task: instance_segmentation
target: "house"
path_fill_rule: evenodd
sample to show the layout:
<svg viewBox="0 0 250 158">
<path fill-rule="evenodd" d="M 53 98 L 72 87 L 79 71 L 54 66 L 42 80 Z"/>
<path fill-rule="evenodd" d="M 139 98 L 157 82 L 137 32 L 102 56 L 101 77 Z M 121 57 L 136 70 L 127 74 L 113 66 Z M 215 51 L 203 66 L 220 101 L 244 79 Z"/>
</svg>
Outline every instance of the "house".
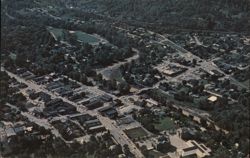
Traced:
<svg viewBox="0 0 250 158">
<path fill-rule="evenodd" d="M 34 81 L 38 84 L 46 83 L 47 81 L 44 76 L 40 76 L 40 77 L 33 78 L 33 82 Z"/>
<path fill-rule="evenodd" d="M 18 68 L 16 71 L 17 74 L 21 74 L 27 72 L 27 69 L 25 68 Z"/>
<path fill-rule="evenodd" d="M 208 101 L 212 103 L 216 102 L 218 98 L 216 96 L 212 96 L 208 98 Z"/>
<path fill-rule="evenodd" d="M 17 135 L 20 135 L 25 133 L 26 127 L 22 126 L 18 127 L 14 127 L 14 130 Z"/>
<path fill-rule="evenodd" d="M 146 99 L 147 104 L 145 104 L 149 107 L 158 106 L 160 104 L 158 102 L 150 98 L 151 99 Z"/>
<path fill-rule="evenodd" d="M 13 137 L 16 136 L 16 133 L 13 128 L 9 128 L 5 129 L 5 130 L 7 138 Z"/>
<path fill-rule="evenodd" d="M 159 108 L 154 108 L 153 110 L 152 108 L 154 115 L 156 115 L 162 117 L 166 116 L 166 112 L 163 110 Z"/>
<path fill-rule="evenodd" d="M 218 77 L 223 77 L 225 75 L 216 70 L 212 70 L 208 72 L 210 75 Z"/>
</svg>

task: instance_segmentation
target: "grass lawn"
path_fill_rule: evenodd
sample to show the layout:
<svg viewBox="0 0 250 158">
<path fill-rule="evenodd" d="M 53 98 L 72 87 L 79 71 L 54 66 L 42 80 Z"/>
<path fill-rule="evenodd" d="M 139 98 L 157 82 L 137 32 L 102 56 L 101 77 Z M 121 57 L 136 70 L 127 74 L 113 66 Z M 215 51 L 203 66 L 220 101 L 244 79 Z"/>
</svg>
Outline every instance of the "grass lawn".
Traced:
<svg viewBox="0 0 250 158">
<path fill-rule="evenodd" d="M 48 27 L 48 29 L 53 35 L 54 33 L 54 35 L 57 39 L 61 37 L 62 37 L 62 31 L 63 29 L 54 28 L 50 27 Z"/>
<path fill-rule="evenodd" d="M 76 31 L 75 33 L 77 37 L 77 39 L 85 43 L 95 43 L 101 41 L 99 39 L 91 35 L 80 31 Z"/>
<path fill-rule="evenodd" d="M 77 40 L 78 40 L 85 43 L 93 44 L 100 41 L 101 40 L 92 35 L 88 34 L 84 32 L 79 31 L 75 31 L 74 34 L 76 34 Z M 57 39 L 59 38 L 62 39 L 63 37 L 63 29 L 56 28 L 50 27 L 46 28 L 53 34 L 54 34 Z"/>
<path fill-rule="evenodd" d="M 241 83 L 243 84 L 247 87 L 250 87 L 250 79 L 247 80 Z"/>
<path fill-rule="evenodd" d="M 172 120 L 170 119 L 172 118 L 166 117 L 162 118 L 164 119 L 160 119 L 159 123 L 155 123 L 154 125 L 156 129 L 160 131 L 174 129 L 175 127 L 174 121 Z"/>
<path fill-rule="evenodd" d="M 136 128 L 135 128 L 123 131 L 127 134 L 127 136 L 132 139 L 133 139 L 141 137 L 147 136 L 147 135 L 146 131 L 141 128 L 142 127 L 138 127 Z"/>
</svg>

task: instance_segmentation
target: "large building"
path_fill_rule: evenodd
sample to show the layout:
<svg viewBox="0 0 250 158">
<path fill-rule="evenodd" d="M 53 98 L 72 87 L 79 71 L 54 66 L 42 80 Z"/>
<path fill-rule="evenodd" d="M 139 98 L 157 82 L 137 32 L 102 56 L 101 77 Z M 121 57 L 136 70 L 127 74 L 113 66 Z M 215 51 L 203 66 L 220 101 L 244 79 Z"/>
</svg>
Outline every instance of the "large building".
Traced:
<svg viewBox="0 0 250 158">
<path fill-rule="evenodd" d="M 177 152 L 181 158 L 202 158 L 208 156 L 210 156 L 211 149 L 207 148 L 204 144 L 200 144 L 193 140 L 190 140 L 186 142 L 186 143 L 188 147 L 182 149 L 178 149 Z"/>
</svg>

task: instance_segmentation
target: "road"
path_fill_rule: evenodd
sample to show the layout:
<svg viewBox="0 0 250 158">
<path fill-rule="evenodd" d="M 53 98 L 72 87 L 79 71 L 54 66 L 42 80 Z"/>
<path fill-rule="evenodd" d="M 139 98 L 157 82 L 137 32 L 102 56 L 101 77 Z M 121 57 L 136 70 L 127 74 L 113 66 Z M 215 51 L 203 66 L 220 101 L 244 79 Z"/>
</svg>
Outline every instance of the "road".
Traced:
<svg viewBox="0 0 250 158">
<path fill-rule="evenodd" d="M 195 66 L 194 68 L 189 67 L 190 70 L 189 70 L 182 74 L 177 77 L 177 80 L 179 80 L 179 78 L 186 75 L 187 74 L 191 74 L 195 72 L 193 71 L 199 70 L 201 68 L 209 72 L 209 71 L 214 70 L 216 70 L 225 76 L 222 78 L 227 78 L 234 82 L 236 84 L 240 87 L 243 88 L 247 88 L 246 86 L 235 79 L 230 75 L 226 74 L 217 67 L 213 62 L 214 61 L 208 61 L 204 60 L 188 51 L 182 47 L 178 45 L 172 41 L 168 39 L 165 36 L 158 34 L 157 35 L 163 39 L 159 42 L 156 41 L 157 43 L 165 45 L 165 44 L 169 46 L 177 51 L 181 52 L 182 53 L 181 55 L 185 57 L 187 59 L 196 59 L 198 61 L 202 60 L 203 61 L 199 63 L 199 66 Z"/>
<path fill-rule="evenodd" d="M 114 64 L 110 66 L 100 69 L 96 70 L 97 74 L 102 74 L 102 76 L 106 79 L 110 79 L 110 77 L 113 71 L 117 70 L 117 68 L 118 70 L 120 66 L 126 64 L 126 63 L 130 63 L 134 60 L 137 60 L 139 57 L 139 50 L 138 50 L 134 48 L 131 49 L 136 53 L 134 55 L 126 59 L 124 60 L 126 61 L 121 61 Z"/>
<path fill-rule="evenodd" d="M 177 82 L 182 80 L 180 79 L 184 78 L 185 80 L 186 76 L 196 77 L 194 76 L 197 76 L 194 72 L 200 69 L 200 68 L 205 70 L 208 72 L 212 70 L 216 70 L 225 76 L 221 78 L 226 78 L 230 79 L 230 80 L 241 88 L 245 88 L 249 89 L 249 87 L 245 87 L 247 86 L 243 84 L 238 81 L 230 75 L 226 74 L 217 67 L 213 62 L 213 60 L 209 61 L 204 60 L 185 49 L 181 46 L 168 39 L 168 38 L 158 33 L 156 33 L 152 31 L 146 30 L 151 34 L 155 34 L 158 38 L 161 41 L 151 41 L 162 45 L 167 45 L 172 48 L 178 52 L 181 52 L 178 54 L 189 60 L 196 59 L 196 61 L 203 61 L 198 63 L 200 64 L 193 67 L 185 67 L 189 69 L 188 70 L 180 75 L 174 78 L 172 78 L 172 80 Z M 120 27 L 118 27 L 116 26 L 115 28 L 128 32 L 130 31 Z M 196 38 L 198 37 L 194 37 L 196 42 L 197 40 L 199 44 L 203 44 Z"/>
<path fill-rule="evenodd" d="M 76 107 L 78 112 L 83 113 L 88 113 L 88 114 L 93 116 L 97 116 L 102 124 L 104 125 L 106 129 L 108 129 L 117 142 L 122 145 L 127 144 L 132 154 L 133 153 L 134 154 L 136 158 L 144 158 L 144 156 L 141 152 L 135 145 L 119 127 L 114 125 L 114 121 L 106 117 L 104 117 L 98 113 L 99 112 L 87 110 L 83 108 L 75 103 L 70 101 L 66 98 L 59 96 L 58 96 L 42 87 L 43 86 L 38 85 L 31 81 L 27 81 L 22 78 L 21 78 L 15 74 L 12 73 L 6 70 L 5 68 L 1 67 L 1 70 L 6 72 L 9 76 L 14 78 L 19 82 L 26 84 L 30 89 L 33 89 L 38 92 L 41 91 L 48 94 L 53 98 L 58 98 L 63 100 L 63 101 L 68 103 Z M 38 119 L 31 115 L 29 115 L 26 113 L 24 113 L 24 117 L 26 114 L 31 121 L 48 128 L 49 125 L 46 125 L 46 121 L 44 122 L 41 121 L 41 119 Z M 106 93 L 100 90 L 97 90 L 97 88 L 89 88 L 95 91 L 101 93 L 99 92 Z M 60 135 L 57 130 L 57 134 L 53 129 L 52 132 L 55 132 L 59 137 L 62 135 Z"/>
<path fill-rule="evenodd" d="M 22 112 L 21 110 L 21 115 L 22 115 L 28 118 L 29 121 L 35 123 L 40 126 L 44 127 L 46 130 L 50 130 L 53 135 L 60 138 L 65 142 L 68 143 L 72 143 L 72 141 L 66 141 L 61 135 L 58 131 L 58 130 L 53 127 L 48 121 L 47 119 L 39 119 L 34 116 L 28 112 Z M 17 107 L 8 103 L 6 105 L 14 109 L 19 110 Z"/>
</svg>

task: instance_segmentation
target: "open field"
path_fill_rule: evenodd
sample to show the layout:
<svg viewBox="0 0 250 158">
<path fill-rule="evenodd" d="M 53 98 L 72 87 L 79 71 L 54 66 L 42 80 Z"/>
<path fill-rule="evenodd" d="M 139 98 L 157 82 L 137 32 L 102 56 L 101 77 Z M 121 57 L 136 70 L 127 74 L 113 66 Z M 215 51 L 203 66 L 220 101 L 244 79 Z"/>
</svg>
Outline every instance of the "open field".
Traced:
<svg viewBox="0 0 250 158">
<path fill-rule="evenodd" d="M 100 39 L 99 39 L 94 36 L 80 31 L 73 32 L 76 34 L 78 40 L 82 42 L 89 43 L 96 43 L 100 41 Z"/>
<path fill-rule="evenodd" d="M 136 127 L 138 128 L 135 128 L 123 131 L 128 135 L 129 138 L 134 139 L 142 137 L 147 136 L 146 130 L 145 132 L 141 127 Z"/>
<path fill-rule="evenodd" d="M 156 129 L 160 131 L 168 130 L 176 128 L 175 127 L 174 122 L 168 117 L 164 117 L 166 118 L 160 119 L 159 123 L 156 123 L 154 124 Z"/>
<path fill-rule="evenodd" d="M 81 31 L 70 31 L 71 34 L 75 34 L 77 38 L 77 40 L 80 40 L 78 41 L 91 44 L 95 44 L 99 42 L 100 40 L 100 39 L 94 36 Z M 61 39 L 62 41 L 64 37 L 63 33 L 63 29 L 56 28 L 50 27 L 48 27 L 48 29 L 55 39 L 57 40 Z"/>
</svg>

